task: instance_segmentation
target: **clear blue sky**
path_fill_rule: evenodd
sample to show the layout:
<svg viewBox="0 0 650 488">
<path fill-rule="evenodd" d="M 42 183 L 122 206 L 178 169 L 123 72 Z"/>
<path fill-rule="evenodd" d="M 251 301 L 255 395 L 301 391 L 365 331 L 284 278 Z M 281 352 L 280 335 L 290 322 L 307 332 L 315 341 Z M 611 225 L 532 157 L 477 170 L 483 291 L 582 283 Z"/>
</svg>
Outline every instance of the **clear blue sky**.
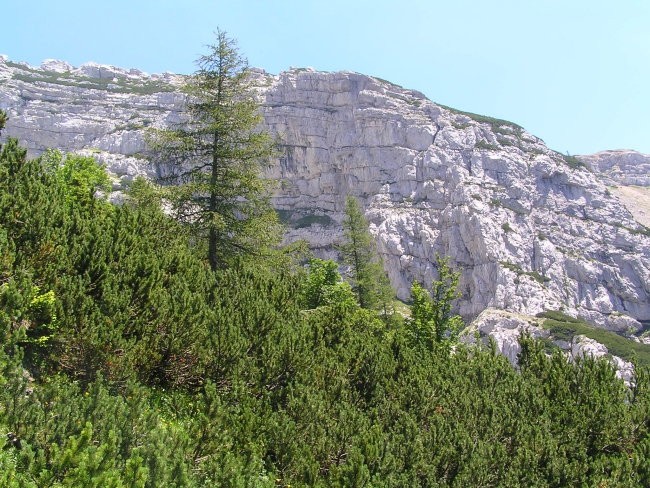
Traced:
<svg viewBox="0 0 650 488">
<path fill-rule="evenodd" d="M 464 110 L 512 120 L 546 141 L 551 148 L 576 155 L 606 149 L 631 148 L 650 154 L 650 0 L 267 0 L 83 0 L 5 0 L 1 8 L 0 51 L 14 60 L 38 65 L 45 58 L 63 59 L 75 65 L 91 61 L 154 72 L 171 71 L 190 74 L 194 63 L 218 26 L 237 39 L 250 64 L 277 73 L 292 66 L 328 70 L 349 70 L 374 75 L 420 91 L 435 101 Z"/>
</svg>

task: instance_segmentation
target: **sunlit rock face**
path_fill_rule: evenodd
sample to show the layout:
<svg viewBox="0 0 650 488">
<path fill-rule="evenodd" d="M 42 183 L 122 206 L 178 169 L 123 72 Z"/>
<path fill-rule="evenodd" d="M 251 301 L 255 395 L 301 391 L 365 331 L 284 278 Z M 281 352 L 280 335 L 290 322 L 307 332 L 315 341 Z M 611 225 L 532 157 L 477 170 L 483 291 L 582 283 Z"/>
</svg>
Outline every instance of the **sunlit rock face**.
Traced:
<svg viewBox="0 0 650 488">
<path fill-rule="evenodd" d="M 407 299 L 414 279 L 426 283 L 436 278 L 436 256 L 449 256 L 453 267 L 462 272 L 460 311 L 469 320 L 488 307 L 532 315 L 548 309 L 560 309 L 618 331 L 637 331 L 650 317 L 650 236 L 603 183 L 600 164 L 591 164 L 592 169 L 547 148 L 541 140 L 509 122 L 462 113 L 431 102 L 424 95 L 369 76 L 349 72 L 327 73 L 296 69 L 273 76 L 257 69 L 254 73 L 266 128 L 278 138 L 281 156 L 268 168 L 268 176 L 280 181 L 273 203 L 290 227 L 288 239 L 306 239 L 320 256 L 333 256 L 339 240 L 346 194 L 361 199 L 391 280 L 401 299 Z M 183 78 L 173 74 L 157 75 L 93 64 L 76 68 L 52 59 L 39 68 L 0 60 L 0 106 L 11 115 L 5 135 L 18 137 L 34 156 L 48 147 L 91 154 L 104 163 L 115 176 L 115 190 L 137 175 L 155 176 L 165 169 L 147 164 L 146 128 L 169 126 L 182 120 L 184 97 L 179 89 Z"/>
<path fill-rule="evenodd" d="M 578 156 L 589 168 L 605 177 L 610 179 L 612 184 L 630 185 L 639 186 L 650 187 L 650 155 L 644 154 L 631 150 L 612 150 L 608 151 L 603 151 L 590 155 Z"/>
</svg>

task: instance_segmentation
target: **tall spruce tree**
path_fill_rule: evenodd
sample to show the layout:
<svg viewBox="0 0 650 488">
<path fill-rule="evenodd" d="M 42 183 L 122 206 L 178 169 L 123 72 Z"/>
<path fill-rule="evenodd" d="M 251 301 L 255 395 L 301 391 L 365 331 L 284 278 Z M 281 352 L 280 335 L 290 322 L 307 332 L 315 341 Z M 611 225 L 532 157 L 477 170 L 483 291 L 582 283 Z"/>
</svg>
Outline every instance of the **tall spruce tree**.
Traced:
<svg viewBox="0 0 650 488">
<path fill-rule="evenodd" d="M 373 309 L 382 309 L 386 315 L 389 311 L 394 294 L 383 267 L 383 263 L 377 251 L 374 239 L 368 229 L 368 223 L 356 198 L 348 196 L 346 202 L 345 218 L 343 222 L 345 241 L 340 247 L 344 262 L 349 266 L 350 279 L 352 287 L 362 308 Z"/>
<path fill-rule="evenodd" d="M 270 136 L 259 128 L 261 119 L 254 93 L 247 61 L 240 54 L 235 41 L 220 30 L 216 34 L 216 43 L 208 46 L 209 52 L 197 60 L 198 70 L 189 79 L 185 87 L 188 98 L 185 120 L 175 128 L 155 133 L 152 140 L 161 162 L 168 171 L 165 179 L 169 186 L 169 198 L 177 218 L 189 225 L 200 242 L 207 242 L 207 257 L 212 270 L 224 267 L 233 256 L 254 253 L 279 237 L 277 217 L 269 203 L 269 182 L 261 177 L 261 170 L 272 158 L 274 150 Z"/>
</svg>

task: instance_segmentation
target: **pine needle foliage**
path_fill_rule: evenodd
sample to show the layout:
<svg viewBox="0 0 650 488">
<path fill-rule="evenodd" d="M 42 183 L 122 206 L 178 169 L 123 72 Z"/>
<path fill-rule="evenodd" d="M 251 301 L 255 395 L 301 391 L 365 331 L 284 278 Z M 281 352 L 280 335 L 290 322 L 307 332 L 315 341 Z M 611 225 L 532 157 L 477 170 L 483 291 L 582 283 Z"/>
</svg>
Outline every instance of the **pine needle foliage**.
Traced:
<svg viewBox="0 0 650 488">
<path fill-rule="evenodd" d="M 352 287 L 362 308 L 383 310 L 385 315 L 392 312 L 392 302 L 394 294 L 383 266 L 383 261 L 378 253 L 374 239 L 369 230 L 369 224 L 365 217 L 361 206 L 356 198 L 349 195 L 346 200 L 345 217 L 343 222 L 344 234 L 344 241 L 339 247 L 344 262 L 349 268 L 349 279 Z"/>
<path fill-rule="evenodd" d="M 457 337 L 464 324 L 462 318 L 458 315 L 453 313 L 453 306 L 455 301 L 460 295 L 457 289 L 460 276 L 459 272 L 455 272 L 450 268 L 449 259 L 437 256 L 438 279 L 432 282 L 430 292 L 419 283 L 414 282 L 411 288 L 411 297 L 412 301 L 411 316 L 407 321 L 415 343 L 430 349 L 443 344 L 450 345 L 457 342 Z"/>
<path fill-rule="evenodd" d="M 29 160 L 16 141 L 9 139 L 0 149 L 0 487 L 75 486 L 128 487 L 421 486 L 650 486 L 650 380 L 648 371 L 640 366 L 631 386 L 624 385 L 608 362 L 589 359 L 569 363 L 559 352 L 549 357 L 540 343 L 523 336 L 518 370 L 493 349 L 479 346 L 425 347 L 414 339 L 412 323 L 384 322 L 376 311 L 360 307 L 339 280 L 334 263 L 313 261 L 313 274 L 300 272 L 283 260 L 268 262 L 241 260 L 215 272 L 196 247 L 186 226 L 164 213 L 160 194 L 145 181 L 136 181 L 124 206 L 112 206 L 93 191 L 95 168 L 83 164 L 76 178 L 61 178 L 61 166 L 48 164 L 46 159 Z M 429 342 L 448 339 L 455 274 L 447 270 L 412 313 L 423 319 Z"/>
<path fill-rule="evenodd" d="M 152 132 L 151 145 L 157 154 L 156 158 L 166 174 L 163 181 L 169 184 L 166 195 L 177 218 L 187 225 L 199 242 L 205 243 L 207 259 L 212 270 L 224 268 L 238 256 L 264 253 L 264 248 L 279 241 L 279 226 L 276 214 L 269 204 L 270 182 L 261 176 L 262 169 L 270 164 L 275 152 L 270 135 L 260 129 L 261 116 L 252 83 L 251 74 L 246 61 L 239 52 L 235 41 L 222 31 L 217 31 L 215 44 L 208 46 L 208 52 L 197 60 L 198 69 L 184 87 L 188 99 L 183 121 L 176 128 Z"/>
</svg>

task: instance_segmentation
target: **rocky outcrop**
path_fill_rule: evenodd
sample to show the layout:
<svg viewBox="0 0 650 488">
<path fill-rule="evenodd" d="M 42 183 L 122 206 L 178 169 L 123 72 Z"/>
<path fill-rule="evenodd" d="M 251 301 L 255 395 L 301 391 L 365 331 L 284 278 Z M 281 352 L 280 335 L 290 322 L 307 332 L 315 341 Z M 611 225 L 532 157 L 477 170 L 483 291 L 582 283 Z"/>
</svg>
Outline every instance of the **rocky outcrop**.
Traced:
<svg viewBox="0 0 650 488">
<path fill-rule="evenodd" d="M 608 151 L 603 151 L 590 155 L 578 156 L 578 159 L 585 163 L 589 168 L 607 178 L 611 184 L 621 185 L 650 186 L 650 155 L 643 154 L 632 150 L 612 150 Z"/>
<path fill-rule="evenodd" d="M 568 358 L 572 361 L 587 357 L 595 359 L 607 359 L 616 371 L 616 375 L 628 385 L 633 384 L 635 375 L 634 367 L 632 363 L 610 353 L 605 345 L 584 335 L 576 335 L 570 338 L 562 339 L 554 336 L 544 325 L 544 319 L 514 313 L 502 310 L 486 309 L 464 330 L 461 336 L 461 340 L 466 343 L 475 343 L 478 337 L 485 345 L 492 339 L 498 351 L 506 357 L 512 365 L 517 366 L 521 350 L 520 339 L 522 335 L 526 334 L 534 338 L 543 340 L 549 348 L 560 350 Z"/>
<path fill-rule="evenodd" d="M 641 320 L 650 320 L 650 239 L 647 232 L 594 174 L 574 159 L 549 150 L 539 139 L 510 122 L 460 112 L 431 102 L 423 94 L 357 73 L 324 73 L 311 70 L 293 70 L 274 76 L 255 71 L 266 126 L 280 141 L 281 155 L 267 174 L 281 182 L 273 203 L 290 226 L 289 239 L 306 238 L 321 255 L 334 254 L 333 243 L 340 239 L 345 195 L 351 194 L 361 198 L 392 282 L 401 298 L 407 298 L 412 280 L 428 282 L 436 277 L 435 255 L 450 255 L 452 264 L 462 272 L 460 311 L 466 318 L 473 318 L 489 307 L 533 315 L 544 310 L 561 308 L 613 330 L 638 330 Z M 18 137 L 35 154 L 48 147 L 92 153 L 116 174 L 116 187 L 139 173 L 155 177 L 156 169 L 142 161 L 147 149 L 143 137 L 146 127 L 172 125 L 181 119 L 184 99 L 177 89 L 181 79 L 172 75 L 152 75 L 96 65 L 73 68 L 49 60 L 39 69 L 8 61 L 0 62 L 0 106 L 10 113 L 7 135 Z"/>
<path fill-rule="evenodd" d="M 638 222 L 650 228 L 650 155 L 643 154 L 632 150 L 616 150 L 614 151 L 603 151 L 592 155 L 578 156 L 577 158 L 593 171 L 599 175 L 604 183 L 608 185 L 612 194 L 619 198 L 624 205 L 628 208 Z"/>
<path fill-rule="evenodd" d="M 67 152 L 85 152 L 103 162 L 116 177 L 117 186 L 139 174 L 155 177 L 155 168 L 145 164 L 144 154 L 146 147 L 144 135 L 147 127 L 155 125 L 163 126 L 179 122 L 185 97 L 178 91 L 184 79 L 176 74 L 148 75 L 137 70 L 127 70 L 90 63 L 74 68 L 62 61 L 46 60 L 39 70 L 24 63 L 16 63 L 0 58 L 0 107 L 9 113 L 6 135 L 18 138 L 33 157 L 50 148 L 57 148 Z"/>
<path fill-rule="evenodd" d="M 462 333 L 460 338 L 463 343 L 474 343 L 478 339 L 487 344 L 489 340 L 493 340 L 499 352 L 507 358 L 511 364 L 516 366 L 519 360 L 518 356 L 521 351 L 520 340 L 521 336 L 527 334 L 536 339 L 546 339 L 550 338 L 550 333 L 542 328 L 541 321 L 537 318 L 511 312 L 489 308 L 483 311 Z"/>
</svg>

